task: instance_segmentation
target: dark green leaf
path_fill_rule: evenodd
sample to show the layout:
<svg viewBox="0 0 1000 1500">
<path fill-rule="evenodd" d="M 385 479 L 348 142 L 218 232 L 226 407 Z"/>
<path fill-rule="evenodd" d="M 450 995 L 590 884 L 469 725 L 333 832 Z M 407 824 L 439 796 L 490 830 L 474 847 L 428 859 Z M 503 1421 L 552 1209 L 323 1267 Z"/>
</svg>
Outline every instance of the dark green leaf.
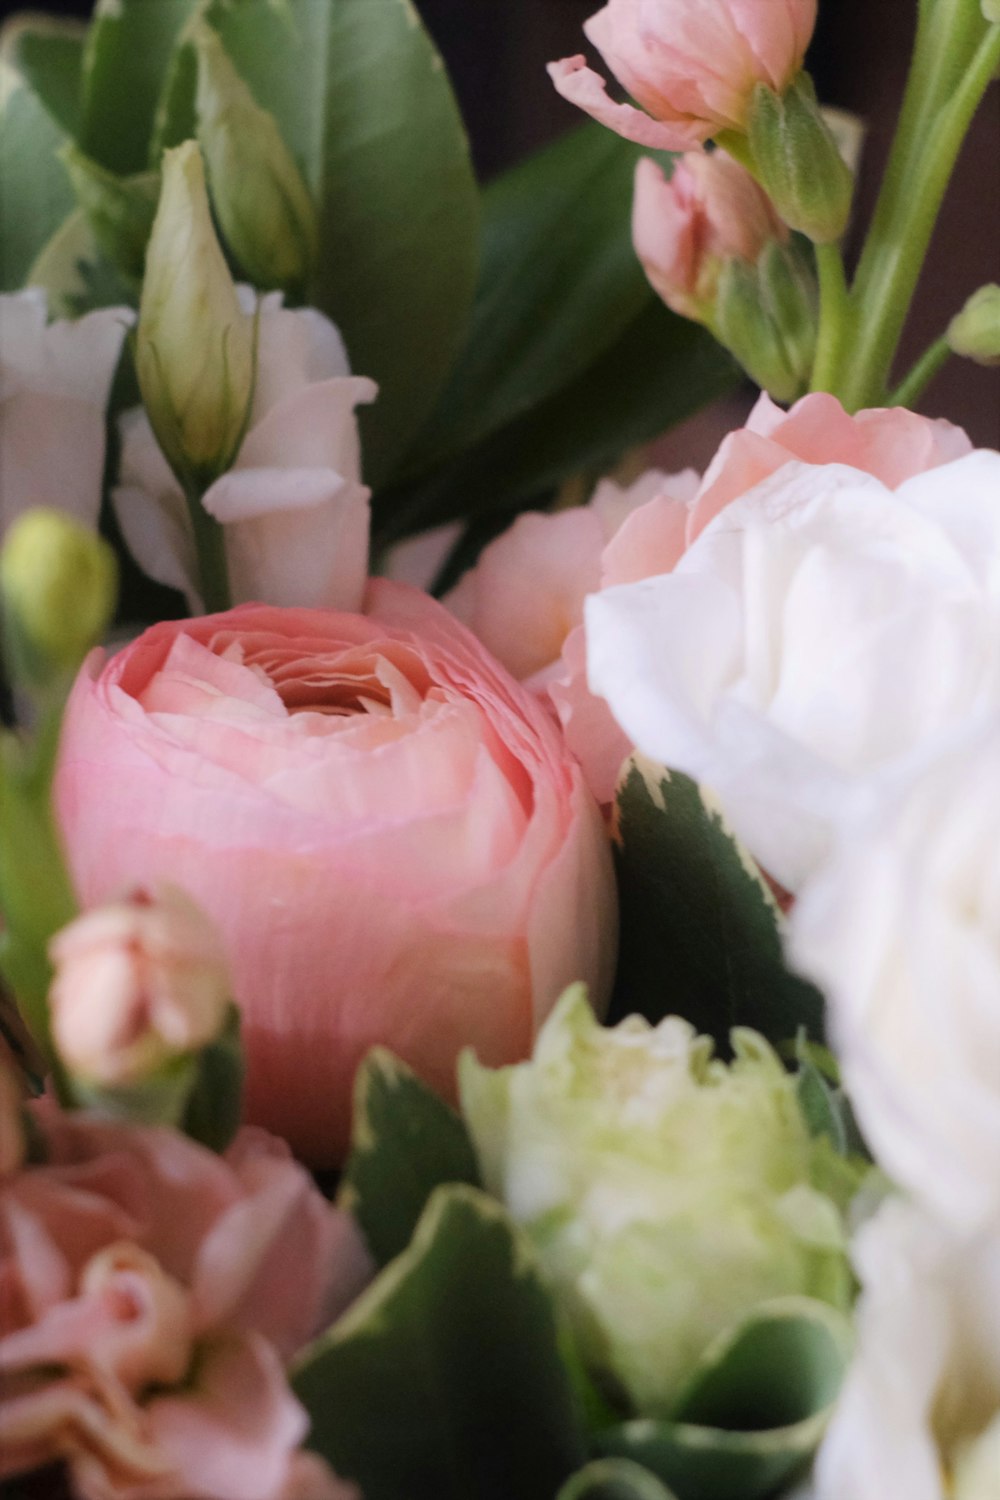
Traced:
<svg viewBox="0 0 1000 1500">
<path fill-rule="evenodd" d="M 622 910 L 620 962 L 612 1013 L 615 1018 L 636 1010 L 655 1021 L 672 1012 L 686 1017 L 702 1032 L 712 1035 L 725 1051 L 732 1026 L 752 1026 L 774 1043 L 796 1036 L 801 1028 L 818 1040 L 822 1034 L 822 997 L 813 987 L 787 969 L 782 951 L 781 914 L 758 869 L 693 781 L 678 773 L 649 770 L 650 781 L 633 761 L 619 790 L 616 857 Z"/>
<path fill-rule="evenodd" d="M 606 1459 L 593 1462 L 580 1471 L 560 1490 L 557 1500 L 676 1500 L 674 1496 L 653 1473 L 626 1459 Z"/>
<path fill-rule="evenodd" d="M 477 275 L 479 200 L 461 116 L 440 57 L 409 0 L 342 0 L 324 4 L 292 0 L 278 9 L 268 0 L 245 0 L 231 7 L 216 1 L 207 14 L 259 104 L 273 113 L 319 207 L 321 256 L 306 300 L 331 316 L 343 332 L 354 370 L 380 382 L 380 400 L 361 416 L 367 480 L 381 483 L 431 409 L 466 331 Z"/>
<path fill-rule="evenodd" d="M 352 1147 L 341 1187 L 342 1203 L 357 1217 L 376 1262 L 383 1267 L 405 1249 L 435 1187 L 453 1182 L 479 1186 L 476 1158 L 463 1121 L 401 1061 L 385 1049 L 374 1048 L 367 1056 L 356 1081 Z"/>
<path fill-rule="evenodd" d="M 800 1061 L 797 1077 L 797 1089 L 798 1099 L 811 1134 L 815 1137 L 826 1137 L 840 1155 L 845 1155 L 848 1149 L 848 1139 L 841 1108 L 842 1096 L 830 1087 L 817 1067 L 806 1058 Z"/>
<path fill-rule="evenodd" d="M 467 341 L 440 401 L 405 465 L 417 475 L 479 442 L 569 385 L 610 348 L 653 297 L 632 245 L 629 227 L 634 171 L 642 150 L 599 125 L 587 122 L 495 181 L 484 194 L 483 258 L 473 318 Z"/>
<path fill-rule="evenodd" d="M 323 1454 L 341 1476 L 356 1481 L 367 1500 L 552 1500 L 562 1482 L 585 1461 L 584 1440 L 570 1387 L 559 1358 L 555 1314 L 529 1245 L 496 1202 L 471 1187 L 438 1188 L 422 1217 L 410 1248 L 387 1268 L 332 1330 L 306 1353 L 293 1373 L 293 1387 L 313 1419 L 309 1444 Z"/>
<path fill-rule="evenodd" d="M 660 1477 L 683 1500 L 764 1500 L 802 1471 L 819 1444 L 850 1358 L 851 1336 L 848 1321 L 828 1306 L 802 1298 L 790 1298 L 764 1306 L 735 1333 L 712 1350 L 683 1400 L 674 1421 L 634 1420 L 598 1434 L 594 1443 L 605 1455 L 631 1458 Z"/>
<path fill-rule="evenodd" d="M 85 27 L 75 22 L 66 22 L 37 15 L 13 18 L 4 28 L 4 49 L 7 59 L 31 88 L 59 128 L 71 136 L 79 129 L 81 114 L 81 81 Z"/>
<path fill-rule="evenodd" d="M 79 145 L 83 151 L 107 169 L 122 175 L 141 172 L 150 165 L 150 145 L 155 113 L 177 39 L 199 0 L 99 0 L 87 40 L 84 59 L 83 110 Z"/>
<path fill-rule="evenodd" d="M 67 174 L 56 154 L 66 138 L 30 86 L 14 77 L 0 112 L 0 291 L 10 291 L 22 287 L 35 260 L 74 208 L 74 198 Z"/>
<path fill-rule="evenodd" d="M 375 497 L 374 516 L 378 540 L 384 544 L 448 520 L 505 511 L 511 514 L 574 475 L 609 468 L 626 450 L 649 442 L 735 385 L 738 376 L 734 364 L 704 330 L 669 313 L 660 303 L 651 299 L 614 345 L 571 385 L 417 486 L 385 491 Z"/>
<path fill-rule="evenodd" d="M 231 1004 L 223 1031 L 217 1039 L 202 1051 L 198 1060 L 196 1079 L 185 1108 L 183 1128 L 186 1134 L 214 1151 L 221 1152 L 229 1145 L 238 1130 L 241 1118 L 245 1068 L 240 1036 L 240 1019 L 238 1010 Z"/>
</svg>

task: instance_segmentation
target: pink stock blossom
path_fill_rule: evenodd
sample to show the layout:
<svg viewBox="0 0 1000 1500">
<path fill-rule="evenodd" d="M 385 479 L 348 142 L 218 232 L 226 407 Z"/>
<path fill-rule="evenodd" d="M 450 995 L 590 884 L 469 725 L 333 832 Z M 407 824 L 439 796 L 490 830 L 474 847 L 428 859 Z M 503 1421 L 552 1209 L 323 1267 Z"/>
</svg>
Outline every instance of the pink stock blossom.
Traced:
<svg viewBox="0 0 1000 1500">
<path fill-rule="evenodd" d="M 45 1158 L 0 1181 L 0 1479 L 61 1461 L 68 1467 L 73 1493 L 82 1500 L 278 1500 L 292 1495 L 308 1420 L 285 1381 L 287 1360 L 359 1292 L 373 1270 L 352 1220 L 328 1205 L 281 1142 L 248 1128 L 221 1158 L 173 1131 L 108 1123 L 80 1114 L 61 1114 L 47 1101 L 32 1107 Z"/>
<path fill-rule="evenodd" d="M 758 82 L 782 93 L 800 70 L 816 23 L 817 0 L 611 0 L 585 24 L 584 31 L 620 84 L 640 107 L 613 101 L 607 94 L 605 80 L 580 55 L 549 64 L 549 74 L 562 96 L 626 138 L 653 149 L 687 151 L 726 130 L 744 131 L 750 99 Z"/>
<path fill-rule="evenodd" d="M 656 163 L 645 157 L 637 166 L 633 212 L 633 243 L 654 290 L 667 305 L 682 316 L 704 321 L 714 303 L 720 271 L 727 260 L 738 259 L 754 265 L 769 242 L 785 242 L 789 235 L 766 195 L 747 171 L 723 151 L 689 153 L 676 163 L 669 181 Z"/>
<path fill-rule="evenodd" d="M 221 616 L 157 625 L 107 663 L 98 655 L 82 671 L 67 712 L 56 795 L 71 863 L 84 902 L 97 904 L 124 882 L 169 879 L 186 889 L 216 921 L 227 949 L 248 1057 L 247 1111 L 316 1165 L 342 1159 L 348 1141 L 353 1074 L 372 1044 L 387 1044 L 444 1094 L 454 1097 L 456 1055 L 468 1044 L 494 1066 L 526 1057 L 537 1028 L 568 982 L 585 978 L 599 1007 L 609 992 L 615 956 L 615 911 L 609 850 L 599 813 L 549 716 L 441 606 L 414 589 L 380 580 L 371 585 L 368 616 L 248 606 Z"/>
<path fill-rule="evenodd" d="M 588 594 L 671 571 L 692 541 L 726 505 L 790 462 L 840 463 L 875 476 L 893 489 L 915 475 L 964 455 L 972 449 L 965 432 L 945 421 L 934 421 L 901 409 L 863 411 L 851 417 L 832 395 L 807 395 L 787 412 L 762 395 L 745 427 L 727 436 L 700 483 L 692 472 L 671 476 L 651 470 L 627 490 L 607 481 L 599 486 L 588 506 L 552 514 L 525 514 L 484 550 L 475 568 L 468 571 L 444 601 L 509 669 L 551 706 L 598 802 L 606 805 L 613 797 L 620 767 L 632 748 L 604 701 L 588 692 L 582 601 Z"/>
</svg>

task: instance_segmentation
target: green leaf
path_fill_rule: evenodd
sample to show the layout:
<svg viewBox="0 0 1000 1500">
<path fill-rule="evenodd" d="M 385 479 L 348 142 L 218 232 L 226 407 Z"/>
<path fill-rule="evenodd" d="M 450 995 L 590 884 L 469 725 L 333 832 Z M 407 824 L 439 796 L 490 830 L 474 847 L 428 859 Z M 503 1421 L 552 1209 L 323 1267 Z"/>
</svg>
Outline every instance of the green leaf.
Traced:
<svg viewBox="0 0 1000 1500">
<path fill-rule="evenodd" d="M 376 1262 L 382 1267 L 405 1250 L 433 1191 L 440 1185 L 460 1183 L 479 1186 L 479 1174 L 471 1142 L 462 1120 L 400 1060 L 383 1048 L 374 1048 L 367 1056 L 356 1080 L 352 1146 L 341 1187 L 341 1202 L 358 1220 Z"/>
<path fill-rule="evenodd" d="M 848 1136 L 843 1113 L 843 1095 L 831 1088 L 816 1065 L 807 1058 L 801 1058 L 797 1075 L 797 1093 L 800 1106 L 812 1136 L 829 1140 L 838 1154 L 845 1156 L 849 1148 Z"/>
<path fill-rule="evenodd" d="M 684 1500 L 763 1500 L 802 1471 L 820 1442 L 851 1355 L 851 1328 L 845 1317 L 825 1305 L 805 1298 L 786 1298 L 766 1305 L 712 1350 L 685 1395 L 673 1421 L 634 1420 L 597 1434 L 594 1445 L 605 1455 L 629 1458 L 655 1473 Z"/>
<path fill-rule="evenodd" d="M 0 78 L 0 237 L 0 291 L 12 291 L 24 285 L 31 265 L 75 207 L 70 181 L 56 154 L 66 138 L 33 89 L 11 69 L 5 68 Z"/>
<path fill-rule="evenodd" d="M 100 253 L 84 212 L 76 208 L 63 222 L 43 247 L 27 273 L 26 284 L 43 288 L 47 293 L 50 314 L 68 318 L 77 315 L 88 291 L 87 268 L 95 263 Z"/>
<path fill-rule="evenodd" d="M 72 136 L 78 130 L 81 116 L 82 67 L 85 27 L 78 22 L 28 14 L 14 17 L 3 27 L 2 54 L 29 86 L 59 128 Z"/>
<path fill-rule="evenodd" d="M 110 172 L 70 143 L 62 149 L 61 158 L 70 177 L 77 200 L 87 219 L 100 249 L 123 275 L 136 282 L 142 282 L 146 249 L 156 212 L 160 188 L 159 172 L 144 172 L 123 176 Z"/>
<path fill-rule="evenodd" d="M 616 855 L 622 915 L 620 959 L 611 1015 L 616 1019 L 635 1010 L 655 1021 L 672 1012 L 688 1018 L 700 1032 L 711 1034 L 725 1053 L 733 1026 L 752 1026 L 775 1044 L 804 1030 L 817 1040 L 822 1038 L 823 1004 L 819 991 L 788 970 L 782 952 L 781 914 L 762 876 L 703 791 L 686 776 L 648 766 L 648 777 L 633 759 L 618 792 Z"/>
<path fill-rule="evenodd" d="M 405 466 L 418 474 L 489 436 L 569 385 L 621 336 L 653 296 L 632 246 L 628 229 L 635 167 L 643 151 L 595 123 L 585 123 L 495 181 L 483 195 L 483 257 L 473 318 L 467 341 L 439 402 Z"/>
<path fill-rule="evenodd" d="M 178 37 L 200 0 L 98 0 L 84 54 L 83 108 L 79 144 L 83 152 L 114 173 L 128 175 L 144 171 L 150 164 L 150 142 L 158 103 Z"/>
<path fill-rule="evenodd" d="M 658 301 L 650 300 L 617 341 L 568 387 L 417 485 L 383 491 L 373 501 L 377 541 L 382 545 L 447 520 L 504 512 L 510 515 L 530 503 L 536 503 L 574 474 L 606 471 L 629 449 L 649 442 L 735 385 L 739 375 L 729 358 L 704 330 L 671 314 Z"/>
<path fill-rule="evenodd" d="M 590 1463 L 570 1480 L 558 1494 L 557 1500 L 676 1500 L 674 1494 L 651 1472 L 627 1459 L 607 1459 Z"/>
<path fill-rule="evenodd" d="M 224 1028 L 216 1040 L 203 1049 L 198 1059 L 196 1077 L 186 1104 L 182 1126 L 185 1133 L 210 1149 L 222 1153 L 234 1138 L 241 1121 L 245 1066 L 240 1037 L 240 1015 L 235 1005 L 230 1005 Z"/>
<path fill-rule="evenodd" d="M 329 1333 L 299 1359 L 292 1385 L 313 1419 L 309 1441 L 344 1478 L 355 1480 L 367 1500 L 547 1500 L 585 1460 L 583 1435 L 567 1378 L 559 1358 L 555 1312 L 529 1245 L 496 1202 L 469 1186 L 438 1188 L 421 1219 L 410 1248 L 387 1268 Z"/>
<path fill-rule="evenodd" d="M 245 0 L 233 7 L 216 0 L 207 15 L 258 103 L 273 114 L 319 208 L 321 256 L 305 300 L 327 313 L 343 331 L 353 369 L 380 382 L 380 400 L 361 416 L 367 481 L 382 483 L 432 407 L 466 331 L 477 275 L 479 199 L 462 119 L 440 57 L 409 0 L 340 0 L 323 4 L 292 0 L 278 9 L 268 0 Z"/>
</svg>

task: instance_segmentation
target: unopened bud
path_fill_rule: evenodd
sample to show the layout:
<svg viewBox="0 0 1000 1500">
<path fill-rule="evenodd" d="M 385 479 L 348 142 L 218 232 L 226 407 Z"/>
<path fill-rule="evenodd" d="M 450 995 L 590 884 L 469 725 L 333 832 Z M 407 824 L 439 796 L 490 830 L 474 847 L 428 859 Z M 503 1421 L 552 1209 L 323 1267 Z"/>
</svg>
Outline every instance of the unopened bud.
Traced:
<svg viewBox="0 0 1000 1500">
<path fill-rule="evenodd" d="M 985 366 L 1000 366 L 1000 285 L 990 284 L 981 288 L 971 296 L 961 311 L 952 321 L 947 332 L 947 342 L 954 353 Z"/>
<path fill-rule="evenodd" d="M 55 977 L 50 994 L 51 1024 L 56 1047 L 70 1076 L 85 1089 L 121 1090 L 149 1084 L 159 1075 L 175 1072 L 177 1061 L 192 1056 L 216 1038 L 225 1023 L 230 989 L 219 936 L 205 915 L 178 889 L 164 886 L 152 897 L 140 892 L 121 902 L 89 911 L 58 933 L 49 946 Z"/>
<path fill-rule="evenodd" d="M 311 195 L 271 113 L 259 105 L 231 61 L 214 29 L 203 23 L 193 33 L 198 62 L 197 98 L 198 136 L 206 162 L 214 207 L 227 243 L 254 285 L 262 289 L 294 289 L 304 287 L 318 254 L 318 222 Z"/>
<path fill-rule="evenodd" d="M 228 468 L 236 455 L 247 424 L 254 385 L 255 343 L 254 319 L 243 311 L 212 223 L 201 152 L 193 141 L 164 153 L 162 190 L 147 256 L 136 345 L 136 367 L 144 403 L 160 447 L 183 485 L 205 487 Z"/>
<path fill-rule="evenodd" d="M 801 74 L 782 97 L 762 83 L 755 88 L 749 117 L 748 136 L 758 176 L 784 222 L 819 244 L 833 243 L 842 236 L 849 220 L 853 191 L 853 178 L 829 126 L 819 108 L 812 83 L 807 74 Z"/>
<path fill-rule="evenodd" d="M 767 300 L 761 269 L 733 259 L 725 267 L 720 278 L 713 328 L 717 336 L 754 380 L 778 402 L 792 402 L 803 393 L 809 371 L 801 367 L 801 346 L 787 341 L 773 306 Z"/>
<path fill-rule="evenodd" d="M 65 513 L 47 508 L 35 508 L 24 513 L 10 528 L 0 554 L 0 584 L 6 645 L 13 675 L 27 687 L 44 687 L 73 674 L 88 651 L 101 639 L 111 619 L 116 601 L 117 565 L 112 548 Z"/>
</svg>

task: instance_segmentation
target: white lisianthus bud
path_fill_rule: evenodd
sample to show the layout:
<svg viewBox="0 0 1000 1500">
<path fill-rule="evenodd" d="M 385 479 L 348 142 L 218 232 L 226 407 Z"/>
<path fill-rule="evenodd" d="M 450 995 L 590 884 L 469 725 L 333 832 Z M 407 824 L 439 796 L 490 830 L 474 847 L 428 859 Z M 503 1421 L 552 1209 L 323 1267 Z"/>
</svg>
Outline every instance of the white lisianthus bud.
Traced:
<svg viewBox="0 0 1000 1500">
<path fill-rule="evenodd" d="M 208 171 L 213 203 L 226 241 L 254 285 L 262 289 L 303 288 L 318 254 L 318 225 L 315 207 L 308 189 L 272 115 L 256 103 L 249 88 L 237 72 L 216 32 L 205 23 L 195 29 L 194 40 L 198 61 L 197 105 L 199 138 Z"/>
<path fill-rule="evenodd" d="M 114 553 L 107 543 L 61 511 L 41 507 L 25 512 L 9 531 L 0 556 L 0 576 L 5 632 L 15 674 L 27 684 L 41 685 L 74 673 L 87 652 L 99 641 L 111 619 L 116 600 L 117 566 Z"/>
<path fill-rule="evenodd" d="M 747 1030 L 733 1032 L 735 1060 L 730 1066 L 712 1058 L 712 1043 L 678 1017 L 653 1027 L 635 1016 L 611 1030 L 599 1026 L 579 985 L 567 992 L 543 1028 L 531 1062 L 494 1071 L 481 1067 L 467 1051 L 459 1064 L 460 1098 L 486 1184 L 530 1235 L 573 1324 L 585 1361 L 603 1383 L 614 1382 L 642 1415 L 667 1415 L 680 1389 L 715 1338 L 733 1330 L 765 1300 L 800 1293 L 838 1304 L 847 1296 L 845 1242 L 839 1209 L 810 1180 L 814 1149 L 796 1095 L 796 1085 L 763 1038 Z"/>
<path fill-rule="evenodd" d="M 204 915 L 179 889 L 163 885 L 152 897 L 140 892 L 119 903 L 88 911 L 56 935 L 49 948 L 55 974 L 50 996 L 53 1035 L 58 1052 L 71 1075 L 87 1087 L 125 1089 L 143 1083 L 179 1058 L 190 1056 L 216 1038 L 225 1023 L 230 988 L 218 933 Z"/>
<path fill-rule="evenodd" d="M 254 319 L 242 309 L 212 223 L 201 152 L 191 141 L 164 153 L 162 190 L 147 254 L 136 343 L 136 367 L 143 400 L 161 448 L 181 482 L 203 488 L 230 466 L 246 428 L 253 392 L 255 357 Z"/>
</svg>

